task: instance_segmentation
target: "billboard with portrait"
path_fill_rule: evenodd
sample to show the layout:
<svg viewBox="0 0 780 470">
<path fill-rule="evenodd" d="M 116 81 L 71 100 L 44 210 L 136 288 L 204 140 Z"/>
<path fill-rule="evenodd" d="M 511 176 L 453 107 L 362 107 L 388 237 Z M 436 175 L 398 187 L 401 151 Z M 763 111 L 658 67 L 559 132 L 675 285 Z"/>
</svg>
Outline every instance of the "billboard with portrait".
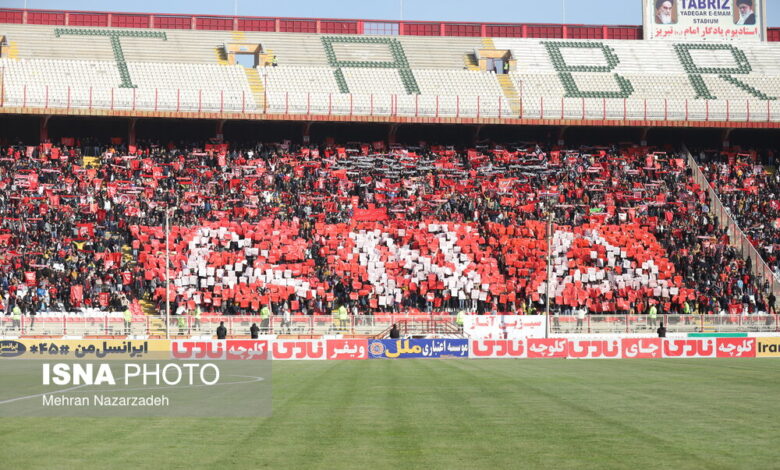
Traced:
<svg viewBox="0 0 780 470">
<path fill-rule="evenodd" d="M 766 33 L 765 10 L 765 0 L 643 0 L 644 32 L 645 39 L 652 39 L 682 41 L 761 41 L 765 39 Z"/>
</svg>

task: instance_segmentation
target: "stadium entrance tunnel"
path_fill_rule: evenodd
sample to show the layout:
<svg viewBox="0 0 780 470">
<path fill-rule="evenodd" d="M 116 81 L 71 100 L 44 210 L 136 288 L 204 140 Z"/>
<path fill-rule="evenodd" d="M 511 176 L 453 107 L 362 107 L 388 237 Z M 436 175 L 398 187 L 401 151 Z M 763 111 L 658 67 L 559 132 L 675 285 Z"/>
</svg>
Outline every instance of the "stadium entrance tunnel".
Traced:
<svg viewBox="0 0 780 470">
<path fill-rule="evenodd" d="M 318 123 L 314 122 L 308 127 L 310 141 L 313 143 L 324 143 L 331 139 L 336 142 L 347 142 L 355 140 L 359 140 L 370 142 L 381 141 L 388 141 L 390 127 L 388 124 L 368 123 Z M 304 126 L 304 136 L 306 131 L 306 126 Z M 362 136 L 360 139 L 355 136 Z"/>
<path fill-rule="evenodd" d="M 136 139 L 141 140 L 150 139 L 163 142 L 174 141 L 202 141 L 206 138 L 215 136 L 216 125 L 214 120 L 161 119 L 138 119 L 135 126 Z"/>
<path fill-rule="evenodd" d="M 127 143 L 128 137 L 128 118 L 73 117 L 61 116 L 53 116 L 48 120 L 47 127 L 48 137 L 53 142 L 60 142 L 63 137 L 71 137 L 88 138 L 93 139 L 97 142 L 110 142 L 114 139 L 121 139 L 121 143 Z"/>
<path fill-rule="evenodd" d="M 557 145 L 562 141 L 565 146 L 587 145 L 594 142 L 644 142 L 648 145 L 657 146 L 688 144 L 689 148 L 721 147 L 724 142 L 745 147 L 772 147 L 780 134 L 776 129 L 653 127 L 566 126 L 475 124 L 400 124 L 388 123 L 239 120 L 145 118 L 125 117 L 87 117 L 77 116 L 0 114 L 0 143 L 26 142 L 33 143 L 45 141 L 60 142 L 62 138 L 74 138 L 80 140 L 126 144 L 150 139 L 158 142 L 203 141 L 221 135 L 225 140 L 237 144 L 257 142 L 279 142 L 287 140 L 297 144 L 307 142 L 320 145 L 335 142 L 375 142 L 396 143 L 409 146 L 421 144 L 467 147 L 494 142 L 538 142 L 547 145 Z"/>
<path fill-rule="evenodd" d="M 21 141 L 26 143 L 33 142 L 38 142 L 39 138 L 39 127 L 42 116 L 28 115 L 0 114 L 0 142 L 13 143 Z"/>
<path fill-rule="evenodd" d="M 292 121 L 260 121 L 238 120 L 225 120 L 222 131 L 225 140 L 238 143 L 245 142 L 280 142 L 285 140 L 289 140 L 293 142 L 300 142 L 303 134 L 303 123 Z M 215 121 L 210 121 L 215 124 L 212 124 L 216 127 Z"/>
<path fill-rule="evenodd" d="M 594 142 L 613 142 L 630 141 L 639 142 L 641 139 L 641 129 L 634 127 L 617 128 L 609 127 L 588 127 L 570 126 L 565 128 L 557 127 L 551 128 L 547 131 L 554 139 L 551 143 L 558 143 L 559 139 L 563 141 L 565 145 L 587 145 Z"/>
<path fill-rule="evenodd" d="M 743 148 L 776 148 L 778 139 L 778 133 L 776 130 L 764 129 L 733 129 L 724 140 L 726 140 L 733 146 L 739 146 Z M 727 133 L 720 129 L 720 136 Z"/>
<path fill-rule="evenodd" d="M 525 141 L 532 142 L 542 142 L 548 144 L 553 142 L 557 134 L 557 129 L 549 126 L 517 126 L 495 125 L 486 125 L 479 128 L 478 138 L 478 142 L 521 142 Z"/>
<path fill-rule="evenodd" d="M 707 129 L 685 128 L 648 128 L 644 138 L 649 146 L 661 146 L 669 145 L 678 146 L 683 143 L 690 147 L 711 146 L 720 146 L 723 129 Z"/>
</svg>

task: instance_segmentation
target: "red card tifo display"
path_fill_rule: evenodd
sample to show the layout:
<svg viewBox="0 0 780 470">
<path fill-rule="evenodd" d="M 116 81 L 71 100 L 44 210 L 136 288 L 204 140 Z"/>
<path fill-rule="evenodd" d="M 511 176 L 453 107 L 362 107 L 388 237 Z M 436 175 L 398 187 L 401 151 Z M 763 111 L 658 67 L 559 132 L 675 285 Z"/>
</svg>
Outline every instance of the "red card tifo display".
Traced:
<svg viewBox="0 0 780 470">
<path fill-rule="evenodd" d="M 477 225 L 428 221 L 416 222 L 397 220 L 378 222 L 354 221 L 350 224 L 316 223 L 308 239 L 303 238 L 300 223 L 267 219 L 255 224 L 220 221 L 193 227 L 172 226 L 170 243 L 172 288 L 192 309 L 196 304 L 207 310 L 229 300 L 244 308 L 256 310 L 270 302 L 290 302 L 291 309 L 299 310 L 301 301 L 321 297 L 330 300 L 334 285 L 316 274 L 318 267 L 338 276 L 351 298 L 369 297 L 377 308 L 387 307 L 413 294 L 439 301 L 451 299 L 512 302 L 521 297 L 538 300 L 545 292 L 547 245 L 544 222 L 529 221 L 515 228 L 489 223 L 483 231 Z M 651 302 L 680 303 L 694 294 L 686 289 L 656 238 L 646 228 L 637 224 L 615 225 L 587 224 L 574 228 L 557 225 L 551 241 L 553 281 L 550 287 L 554 304 L 587 307 L 594 312 L 613 312 L 627 309 L 629 303 L 643 297 Z M 147 280 L 165 280 L 165 235 L 162 227 L 129 227 L 140 247 L 138 258 Z M 165 287 L 158 287 L 154 297 L 164 298 Z M 498 258 L 505 265 L 507 276 L 498 269 Z"/>
</svg>

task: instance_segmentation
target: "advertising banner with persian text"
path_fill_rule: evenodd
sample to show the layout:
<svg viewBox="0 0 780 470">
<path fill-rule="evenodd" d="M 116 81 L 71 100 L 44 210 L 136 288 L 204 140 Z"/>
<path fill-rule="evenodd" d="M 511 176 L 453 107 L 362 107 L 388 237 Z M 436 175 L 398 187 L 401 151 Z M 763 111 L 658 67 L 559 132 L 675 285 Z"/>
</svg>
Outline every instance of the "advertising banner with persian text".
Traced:
<svg viewBox="0 0 780 470">
<path fill-rule="evenodd" d="M 645 39 L 671 40 L 683 42 L 704 41 L 716 42 L 731 41 L 761 41 L 765 39 L 766 24 L 765 19 L 765 0 L 643 0 L 644 32 Z"/>
<path fill-rule="evenodd" d="M 269 341 L 265 340 L 173 340 L 171 343 L 171 350 L 172 358 L 181 360 L 188 359 L 209 360 L 207 359 L 246 360 L 263 360 L 270 359 L 269 350 Z"/>
<path fill-rule="evenodd" d="M 621 339 L 617 338 L 616 339 L 600 340 L 569 340 L 568 355 L 568 359 L 608 359 L 606 358 L 618 359 L 622 357 Z"/>
<path fill-rule="evenodd" d="M 364 360 L 368 358 L 368 340 L 364 339 L 331 339 L 327 341 L 327 360 Z"/>
<path fill-rule="evenodd" d="M 526 341 L 521 339 L 509 340 L 495 340 L 488 339 L 484 340 L 470 340 L 469 358 L 523 358 L 527 357 L 526 350 Z"/>
<path fill-rule="evenodd" d="M 721 358 L 751 358 L 756 357 L 756 338 L 724 338 L 720 337 L 716 339 L 717 348 L 716 357 Z"/>
<path fill-rule="evenodd" d="M 469 354 L 469 358 L 567 358 L 568 350 L 568 340 L 564 338 L 529 338 L 527 339 L 501 340 L 471 340 Z"/>
<path fill-rule="evenodd" d="M 517 315 L 503 315 L 499 316 L 481 315 L 468 315 L 464 320 L 464 331 L 470 338 L 479 339 L 508 339 L 541 338 L 545 338 L 546 322 L 546 316 L 536 315 L 525 316 Z"/>
<path fill-rule="evenodd" d="M 565 338 L 530 338 L 528 341 L 528 349 L 527 358 L 568 358 L 568 340 Z"/>
<path fill-rule="evenodd" d="M 693 339 L 689 338 L 687 339 L 666 339 L 663 343 L 663 358 L 711 358 L 716 357 L 716 338 L 709 338 Z"/>
<path fill-rule="evenodd" d="M 622 353 L 622 357 L 630 359 L 653 358 L 662 358 L 662 351 L 661 338 L 623 338 L 621 342 Z"/>
<path fill-rule="evenodd" d="M 403 340 L 369 340 L 369 358 L 375 359 L 418 358 L 442 358 L 446 357 L 465 358 L 469 356 L 469 341 L 465 339 L 405 339 Z"/>
<path fill-rule="evenodd" d="M 41 359 L 68 359 L 91 360 L 98 359 L 102 360 L 115 359 L 169 359 L 171 348 L 171 342 L 167 340 L 93 340 L 21 339 L 0 341 L 0 358 Z"/>
<path fill-rule="evenodd" d="M 273 360 L 326 360 L 326 351 L 325 340 L 276 340 L 272 342 L 272 356 Z"/>
</svg>

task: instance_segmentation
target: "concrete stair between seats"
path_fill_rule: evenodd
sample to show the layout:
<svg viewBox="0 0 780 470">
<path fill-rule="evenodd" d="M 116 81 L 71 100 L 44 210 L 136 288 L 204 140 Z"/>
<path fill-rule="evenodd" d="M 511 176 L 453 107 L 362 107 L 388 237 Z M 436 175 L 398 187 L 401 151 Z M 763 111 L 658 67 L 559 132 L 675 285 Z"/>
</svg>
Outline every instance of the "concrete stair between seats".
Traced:
<svg viewBox="0 0 780 470">
<path fill-rule="evenodd" d="M 253 68 L 244 68 L 248 83 L 253 95 L 258 110 L 265 110 L 265 91 L 257 69 Z"/>
<path fill-rule="evenodd" d="M 502 90 L 510 105 L 512 114 L 519 117 L 521 108 L 520 98 L 509 74 L 501 74 L 496 76 Z"/>
</svg>

